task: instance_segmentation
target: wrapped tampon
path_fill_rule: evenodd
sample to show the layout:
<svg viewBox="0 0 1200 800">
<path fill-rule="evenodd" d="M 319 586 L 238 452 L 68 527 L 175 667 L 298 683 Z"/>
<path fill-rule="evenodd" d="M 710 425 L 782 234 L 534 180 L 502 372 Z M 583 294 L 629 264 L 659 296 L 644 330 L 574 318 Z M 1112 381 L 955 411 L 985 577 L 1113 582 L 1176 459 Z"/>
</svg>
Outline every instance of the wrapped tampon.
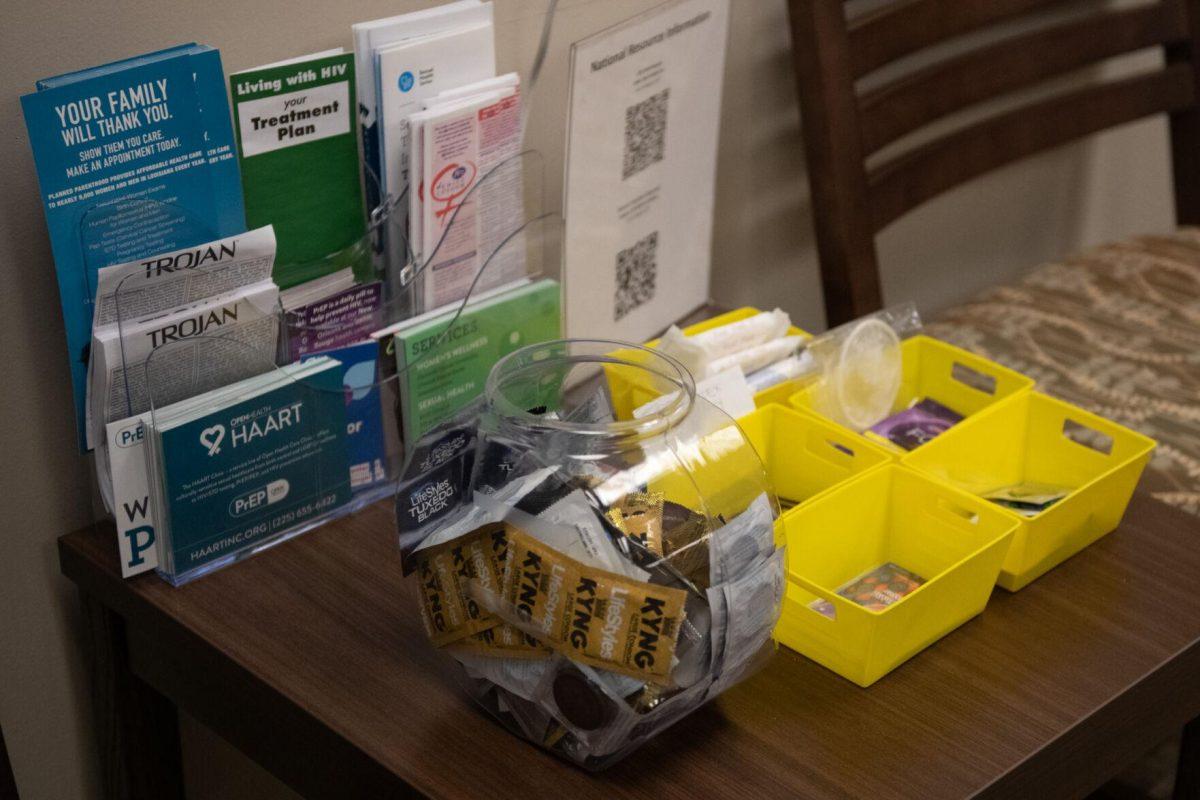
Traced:
<svg viewBox="0 0 1200 800">
<path fill-rule="evenodd" d="M 769 312 L 763 312 L 742 320 L 717 327 L 691 336 L 691 341 L 704 349 L 712 360 L 739 352 L 786 335 L 791 325 L 789 316 L 779 308 Z"/>
<path fill-rule="evenodd" d="M 747 375 L 746 380 L 752 391 L 757 393 L 791 380 L 816 373 L 816 365 L 810 353 L 806 350 L 800 353 L 771 364 Z"/>
<path fill-rule="evenodd" d="M 706 374 L 717 374 L 733 367 L 739 367 L 746 375 L 795 354 L 803 344 L 804 338 L 800 336 L 785 336 L 711 361 L 708 365 Z"/>
<path fill-rule="evenodd" d="M 768 312 L 763 312 L 742 320 L 724 325 L 690 336 L 686 335 L 677 327 L 673 325 L 661 339 L 658 349 L 682 363 L 698 380 L 741 362 L 731 361 L 721 368 L 714 368 L 714 362 L 729 358 L 786 336 L 791 324 L 788 314 L 778 309 Z"/>
</svg>

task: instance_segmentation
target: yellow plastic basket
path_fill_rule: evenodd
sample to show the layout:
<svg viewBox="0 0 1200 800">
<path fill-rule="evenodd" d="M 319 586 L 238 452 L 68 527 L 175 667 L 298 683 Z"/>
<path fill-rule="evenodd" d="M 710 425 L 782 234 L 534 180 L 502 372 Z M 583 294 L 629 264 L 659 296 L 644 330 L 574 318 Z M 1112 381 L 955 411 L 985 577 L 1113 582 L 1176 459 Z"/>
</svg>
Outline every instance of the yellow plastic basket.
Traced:
<svg viewBox="0 0 1200 800">
<path fill-rule="evenodd" d="M 991 504 L 894 463 L 864 472 L 783 516 L 782 526 L 787 548 L 788 584 L 775 636 L 778 641 L 860 685 L 867 686 L 984 609 L 1018 522 Z M 889 561 L 923 577 L 926 583 L 883 610 L 871 610 L 837 594 L 838 587 Z M 813 607 L 820 599 L 832 606 L 833 618 Z"/>
<path fill-rule="evenodd" d="M 1001 511 L 1020 524 L 999 578 L 999 586 L 1014 592 L 1117 527 L 1142 472 L 1156 444 L 1152 439 L 1067 403 L 1034 391 L 1001 404 L 973 419 L 964 422 L 904 458 L 903 463 L 976 494 L 1027 481 L 1073 488 L 1069 495 L 1030 519 L 998 506 Z"/>
<path fill-rule="evenodd" d="M 924 335 L 918 335 L 905 340 L 901 345 L 902 363 L 901 384 L 891 413 L 905 409 L 915 400 L 930 398 L 967 418 L 1009 396 L 1028 391 L 1033 385 L 1033 381 L 1017 372 L 963 349 Z M 814 386 L 804 387 L 790 397 L 789 404 L 806 412 L 820 415 L 814 407 Z"/>
<path fill-rule="evenodd" d="M 606 369 L 614 410 L 618 419 L 630 419 L 634 409 L 655 399 L 659 394 L 638 378 L 638 370 L 623 370 L 617 366 Z M 744 307 L 714 317 L 699 323 L 683 328 L 683 333 L 690 336 L 762 313 L 758 308 Z M 756 406 L 760 408 L 773 403 L 784 404 L 802 383 L 802 378 L 774 386 L 755 395 Z M 787 334 L 810 338 L 810 334 L 792 325 Z M 647 347 L 657 347 L 661 340 L 655 339 L 645 343 Z"/>
<path fill-rule="evenodd" d="M 768 477 L 782 505 L 799 505 L 810 501 L 841 482 L 864 471 L 894 461 L 893 456 L 885 449 L 857 437 L 831 422 L 812 415 L 803 414 L 781 405 L 769 405 L 743 417 L 738 422 L 764 463 Z"/>
</svg>

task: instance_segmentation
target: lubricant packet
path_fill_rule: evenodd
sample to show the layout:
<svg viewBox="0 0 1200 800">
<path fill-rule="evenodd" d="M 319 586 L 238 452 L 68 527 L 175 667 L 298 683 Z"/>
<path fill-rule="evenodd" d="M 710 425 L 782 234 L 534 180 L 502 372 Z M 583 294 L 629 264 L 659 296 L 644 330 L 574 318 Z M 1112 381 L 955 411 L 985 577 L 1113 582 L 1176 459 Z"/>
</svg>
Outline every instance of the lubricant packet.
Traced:
<svg viewBox="0 0 1200 800">
<path fill-rule="evenodd" d="M 926 580 L 892 562 L 888 562 L 853 579 L 838 589 L 837 594 L 873 611 L 880 611 L 895 603 L 921 586 Z M 837 615 L 832 603 L 826 600 L 820 599 L 813 602 L 810 607 L 831 618 Z"/>
<path fill-rule="evenodd" d="M 983 494 L 983 498 L 1002 506 L 1008 508 L 1025 517 L 1032 517 L 1069 495 L 1069 490 L 1063 487 L 1031 482 L 1025 482 L 995 489 Z"/>
<path fill-rule="evenodd" d="M 751 502 L 745 510 L 711 533 L 708 540 L 710 564 L 710 585 L 716 585 L 735 579 L 775 551 L 774 532 L 774 516 L 769 497 L 764 492 Z"/>
<path fill-rule="evenodd" d="M 930 398 L 923 398 L 906 408 L 871 427 L 866 433 L 867 437 L 886 445 L 890 445 L 909 451 L 931 440 L 962 420 L 963 416 Z"/>
</svg>

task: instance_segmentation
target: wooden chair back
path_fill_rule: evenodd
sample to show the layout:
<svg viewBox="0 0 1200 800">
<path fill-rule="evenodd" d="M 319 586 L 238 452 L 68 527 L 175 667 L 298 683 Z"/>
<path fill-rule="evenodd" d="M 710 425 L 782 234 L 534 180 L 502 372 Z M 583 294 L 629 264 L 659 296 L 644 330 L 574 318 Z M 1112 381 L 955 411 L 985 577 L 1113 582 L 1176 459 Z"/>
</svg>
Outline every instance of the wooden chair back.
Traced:
<svg viewBox="0 0 1200 800">
<path fill-rule="evenodd" d="M 1164 0 L 1131 8 L 1086 10 L 1064 0 L 885 0 L 856 15 L 853 3 L 842 0 L 789 0 L 794 53 L 828 324 L 833 325 L 878 309 L 883 304 L 874 235 L 910 210 L 953 187 L 1000 166 L 1093 133 L 1154 114 L 1169 114 L 1177 222 L 1200 224 L 1200 112 L 1197 105 L 1197 43 L 1200 39 L 1200 0 Z M 1111 58 L 1153 48 L 1164 52 L 1162 67 L 1029 101 L 906 147 L 904 139 L 928 125 L 998 97 L 1067 76 Z M 1061 21 L 1036 24 L 1049 13 L 1066 9 Z M 997 37 L 986 32 L 1022 29 L 1026 31 Z M 953 53 L 935 59 L 939 45 Z"/>
</svg>

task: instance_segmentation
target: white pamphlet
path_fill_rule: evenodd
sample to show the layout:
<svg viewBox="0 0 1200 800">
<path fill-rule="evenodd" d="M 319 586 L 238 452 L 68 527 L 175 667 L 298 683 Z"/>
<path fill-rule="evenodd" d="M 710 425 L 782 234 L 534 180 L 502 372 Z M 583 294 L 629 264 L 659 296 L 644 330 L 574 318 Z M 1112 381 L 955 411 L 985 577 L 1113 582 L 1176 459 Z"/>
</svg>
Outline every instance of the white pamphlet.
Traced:
<svg viewBox="0 0 1200 800">
<path fill-rule="evenodd" d="M 736 420 L 754 411 L 756 407 L 753 393 L 741 369 L 735 366 L 695 382 L 696 396 L 708 401 Z M 671 392 L 634 409 L 633 416 L 637 420 L 646 417 L 670 405 L 675 399 L 677 392 Z"/>
<path fill-rule="evenodd" d="M 158 564 L 156 525 L 149 495 L 149 469 L 146 459 L 145 438 L 150 411 L 130 418 L 111 422 L 106 426 L 107 444 L 105 452 L 97 452 L 97 458 L 107 458 L 113 496 L 112 512 L 115 517 L 122 577 L 129 577 L 156 568 Z"/>
<path fill-rule="evenodd" d="M 494 32 L 492 21 L 465 28 L 457 28 L 418 38 L 402 40 L 376 50 L 380 125 L 381 177 L 385 193 L 394 199 L 408 186 L 409 155 L 407 118 L 422 109 L 425 102 L 443 90 L 474 83 L 495 76 Z"/>
<path fill-rule="evenodd" d="M 420 228 L 422 266 L 420 284 L 424 311 L 462 301 L 471 289 L 483 290 L 511 282 L 525 275 L 525 252 L 519 239 L 509 238 L 521 228 L 525 213 L 522 183 L 524 176 L 519 156 L 521 144 L 521 96 L 513 78 L 506 78 L 510 85 L 473 94 L 465 87 L 449 101 L 428 103 L 426 110 L 408 117 L 413 129 L 413 157 L 420 161 L 421 191 L 409 228 Z M 476 275 L 486 264 L 486 270 L 475 284 Z"/>
<path fill-rule="evenodd" d="M 380 113 L 378 93 L 379 80 L 375 72 L 377 51 L 394 43 L 432 35 L 451 29 L 468 27 L 483 23 L 491 24 L 493 17 L 492 3 L 478 0 L 460 0 L 422 10 L 352 25 L 357 83 L 357 97 L 368 197 L 372 201 L 381 201 L 381 137 L 378 124 Z"/>
<path fill-rule="evenodd" d="M 407 39 L 431 35 L 450 28 L 467 26 L 482 22 L 491 22 L 493 16 L 492 3 L 478 0 L 459 0 L 418 11 L 352 25 L 355 57 L 355 70 L 359 83 L 357 90 L 361 122 L 365 127 L 375 123 L 377 108 L 376 84 L 373 71 L 375 51 L 389 44 Z"/>
</svg>

